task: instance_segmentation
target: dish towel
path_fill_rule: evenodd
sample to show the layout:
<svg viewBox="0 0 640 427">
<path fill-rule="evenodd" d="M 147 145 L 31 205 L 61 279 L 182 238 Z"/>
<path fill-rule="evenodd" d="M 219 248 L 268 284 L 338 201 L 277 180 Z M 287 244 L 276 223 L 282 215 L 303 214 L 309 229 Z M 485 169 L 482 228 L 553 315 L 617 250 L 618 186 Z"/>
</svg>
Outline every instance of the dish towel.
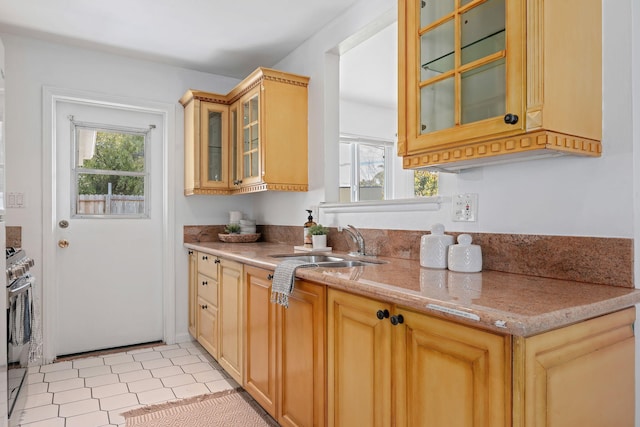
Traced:
<svg viewBox="0 0 640 427">
<path fill-rule="evenodd" d="M 319 265 L 315 263 L 309 263 L 298 260 L 285 260 L 276 266 L 272 283 L 271 303 L 276 303 L 288 308 L 288 298 L 294 288 L 295 272 L 297 268 L 312 267 L 316 267 Z"/>
<path fill-rule="evenodd" d="M 31 290 L 30 288 L 14 296 L 10 297 L 9 304 L 9 340 L 14 345 L 21 345 L 29 343 L 31 338 L 31 317 L 32 305 Z"/>
</svg>

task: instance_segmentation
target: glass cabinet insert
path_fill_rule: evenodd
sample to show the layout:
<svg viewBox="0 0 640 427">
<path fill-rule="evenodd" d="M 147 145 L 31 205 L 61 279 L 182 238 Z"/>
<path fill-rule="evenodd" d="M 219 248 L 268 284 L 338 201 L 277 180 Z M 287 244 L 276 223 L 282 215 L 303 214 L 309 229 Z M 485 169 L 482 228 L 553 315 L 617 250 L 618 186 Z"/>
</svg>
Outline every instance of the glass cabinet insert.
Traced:
<svg viewBox="0 0 640 427">
<path fill-rule="evenodd" d="M 420 3 L 420 122 L 419 133 L 423 134 L 506 114 L 505 33 L 505 0 L 490 0 L 483 2 L 472 2 L 468 0 L 427 0 Z"/>
</svg>

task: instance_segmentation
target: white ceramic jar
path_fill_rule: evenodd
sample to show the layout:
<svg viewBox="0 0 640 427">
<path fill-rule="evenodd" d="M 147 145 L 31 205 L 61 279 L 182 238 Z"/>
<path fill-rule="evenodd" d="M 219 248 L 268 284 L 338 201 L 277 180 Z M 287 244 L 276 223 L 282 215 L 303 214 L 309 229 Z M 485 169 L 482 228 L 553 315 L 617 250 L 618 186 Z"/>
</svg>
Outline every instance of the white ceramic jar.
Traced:
<svg viewBox="0 0 640 427">
<path fill-rule="evenodd" d="M 452 271 L 468 273 L 479 272 L 482 270 L 482 256 L 481 247 L 478 245 L 471 244 L 473 238 L 468 234 L 460 234 L 457 239 L 458 243 L 449 247 L 448 258 L 448 268 Z"/>
<path fill-rule="evenodd" d="M 453 236 L 444 234 L 444 226 L 438 223 L 431 226 L 431 234 L 422 236 L 420 250 L 420 263 L 422 267 L 441 269 L 447 268 L 447 255 L 448 247 L 454 243 L 454 240 Z"/>
</svg>

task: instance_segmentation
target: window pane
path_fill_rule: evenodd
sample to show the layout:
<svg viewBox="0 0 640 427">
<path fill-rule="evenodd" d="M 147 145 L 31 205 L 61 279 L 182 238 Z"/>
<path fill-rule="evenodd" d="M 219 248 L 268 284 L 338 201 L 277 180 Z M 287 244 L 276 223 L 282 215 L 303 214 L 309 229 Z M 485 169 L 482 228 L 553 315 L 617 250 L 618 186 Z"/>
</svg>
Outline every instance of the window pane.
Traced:
<svg viewBox="0 0 640 427">
<path fill-rule="evenodd" d="M 440 18 L 450 13 L 454 10 L 454 0 L 426 0 L 421 3 L 420 23 L 421 27 L 423 27 Z"/>
<path fill-rule="evenodd" d="M 222 112 L 210 111 L 208 115 L 208 123 L 209 127 L 208 136 L 208 156 L 209 160 L 208 169 L 208 179 L 211 181 L 222 181 L 222 175 Z"/>
<path fill-rule="evenodd" d="M 490 118 L 504 115 L 506 111 L 506 76 L 505 63 L 504 59 L 502 59 L 468 71 L 462 74 L 461 95 L 461 108 L 462 116 L 461 120 L 463 124 L 469 123 Z"/>
<path fill-rule="evenodd" d="M 421 89 L 421 118 L 420 129 L 417 131 L 422 134 L 453 127 L 455 123 L 454 118 L 454 78 L 449 78 L 430 85 L 426 86 Z"/>
<path fill-rule="evenodd" d="M 466 12 L 462 16 L 461 38 L 462 48 L 462 64 L 466 64 L 494 53 L 505 49 L 505 4 L 504 0 L 490 0 Z"/>
<path fill-rule="evenodd" d="M 86 169 L 138 172 L 144 171 L 144 145 L 145 135 L 82 128 L 78 128 L 77 139 L 77 165 Z"/>
<path fill-rule="evenodd" d="M 455 30 L 454 21 L 450 20 L 427 32 L 421 38 L 421 59 L 420 63 L 422 64 L 421 77 L 423 81 L 454 68 L 454 54 L 453 56 L 455 37 L 454 38 Z"/>
<path fill-rule="evenodd" d="M 420 170 L 415 170 L 414 173 L 414 194 L 416 197 L 427 196 L 432 196 L 437 195 L 438 191 L 438 174 L 433 172 L 426 171 Z"/>
<path fill-rule="evenodd" d="M 360 200 L 384 200 L 384 186 L 385 170 L 384 147 L 361 144 L 358 146 L 359 154 L 359 180 Z"/>
<path fill-rule="evenodd" d="M 138 176 L 107 175 L 99 174 L 89 174 L 79 173 L 78 178 L 78 189 L 76 214 L 81 215 L 139 215 L 145 213 L 144 177 Z"/>
</svg>

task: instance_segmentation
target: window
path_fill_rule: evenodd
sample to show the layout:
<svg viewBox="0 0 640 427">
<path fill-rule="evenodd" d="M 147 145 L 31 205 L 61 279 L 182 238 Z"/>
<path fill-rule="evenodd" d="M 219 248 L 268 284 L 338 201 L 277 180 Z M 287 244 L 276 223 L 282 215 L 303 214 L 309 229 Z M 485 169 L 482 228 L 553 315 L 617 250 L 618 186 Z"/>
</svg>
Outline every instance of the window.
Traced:
<svg viewBox="0 0 640 427">
<path fill-rule="evenodd" d="M 148 218 L 148 163 L 146 146 L 148 130 L 132 129 L 91 124 L 72 122 L 74 128 L 72 145 L 74 154 L 73 170 L 72 213 L 74 217 L 105 217 Z"/>
<path fill-rule="evenodd" d="M 395 146 L 394 142 L 362 137 L 342 135 L 340 140 L 339 197 L 339 202 L 349 202 L 383 200 L 389 200 L 397 198 L 405 198 L 433 196 L 438 194 L 438 174 L 424 170 L 408 171 L 400 170 L 394 173 Z"/>
<path fill-rule="evenodd" d="M 386 172 L 391 168 L 388 159 L 392 158 L 393 142 L 356 137 L 343 136 L 340 140 L 340 166 L 339 170 L 340 202 L 372 200 L 384 200 L 388 197 L 392 183 Z"/>
</svg>

